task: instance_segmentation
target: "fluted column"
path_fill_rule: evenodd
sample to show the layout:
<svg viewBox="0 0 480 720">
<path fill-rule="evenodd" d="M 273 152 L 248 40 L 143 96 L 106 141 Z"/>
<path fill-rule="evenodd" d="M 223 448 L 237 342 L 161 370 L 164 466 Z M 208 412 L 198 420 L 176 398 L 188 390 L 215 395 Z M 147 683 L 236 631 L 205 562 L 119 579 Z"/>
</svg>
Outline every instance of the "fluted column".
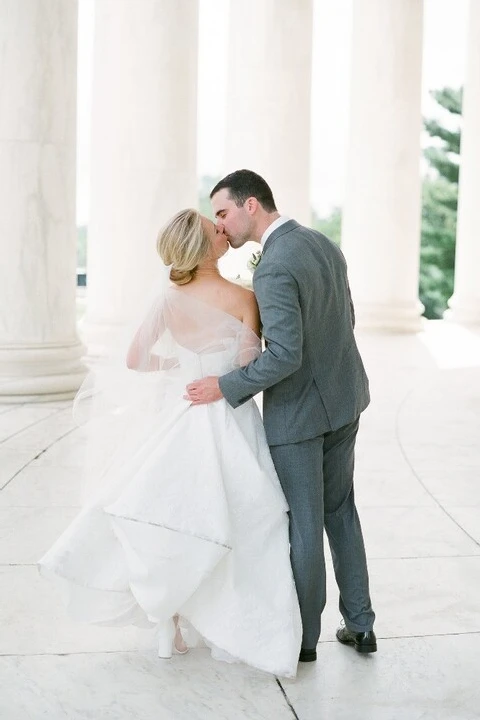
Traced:
<svg viewBox="0 0 480 720">
<path fill-rule="evenodd" d="M 160 267 L 154 244 L 158 230 L 175 211 L 197 205 L 196 142 L 198 13 L 197 0 L 96 0 L 93 85 L 91 184 L 90 220 L 88 231 L 87 312 L 82 331 L 91 351 L 106 344 L 114 329 L 127 323 L 138 307 L 143 305 Z"/>
<path fill-rule="evenodd" d="M 419 330 L 423 308 L 418 299 L 421 203 L 420 155 L 421 115 L 422 23 L 423 4 L 421 0 L 354 0 L 353 32 L 350 124 L 346 192 L 343 214 L 342 247 L 347 258 L 351 286 L 359 325 L 373 328 L 412 331 Z"/>
<path fill-rule="evenodd" d="M 75 185 L 76 50 L 77 44 L 77 1 L 73 0 L 3 0 L 0 4 L 0 199 L 0 402 L 20 402 L 69 398 L 75 393 L 85 373 L 80 359 L 84 350 L 76 334 L 75 288 L 76 274 Z"/>
<path fill-rule="evenodd" d="M 480 231 L 478 217 L 480 202 L 480 14 L 480 4 L 475 0 L 471 0 L 469 12 L 466 77 L 463 98 L 463 122 L 460 167 L 454 293 L 449 302 L 450 309 L 445 314 L 446 319 L 466 325 L 480 325 Z"/>
<path fill-rule="evenodd" d="M 226 173 L 244 167 L 260 173 L 271 185 L 278 209 L 304 223 L 311 224 L 310 191 L 310 115 L 312 36 L 312 0 L 231 0 L 229 24 L 229 58 L 227 122 Z"/>
</svg>

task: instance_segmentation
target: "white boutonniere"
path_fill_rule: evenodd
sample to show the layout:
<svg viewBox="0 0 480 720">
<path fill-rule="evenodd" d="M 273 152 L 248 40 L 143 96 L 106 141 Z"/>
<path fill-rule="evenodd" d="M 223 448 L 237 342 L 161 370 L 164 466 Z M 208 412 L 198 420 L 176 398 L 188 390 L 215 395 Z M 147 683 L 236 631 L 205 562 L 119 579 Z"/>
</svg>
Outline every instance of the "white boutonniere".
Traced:
<svg viewBox="0 0 480 720">
<path fill-rule="evenodd" d="M 262 254 L 262 250 L 257 250 L 259 251 L 254 252 L 249 260 L 248 259 L 247 266 L 248 268 L 253 274 L 261 260 Z"/>
</svg>

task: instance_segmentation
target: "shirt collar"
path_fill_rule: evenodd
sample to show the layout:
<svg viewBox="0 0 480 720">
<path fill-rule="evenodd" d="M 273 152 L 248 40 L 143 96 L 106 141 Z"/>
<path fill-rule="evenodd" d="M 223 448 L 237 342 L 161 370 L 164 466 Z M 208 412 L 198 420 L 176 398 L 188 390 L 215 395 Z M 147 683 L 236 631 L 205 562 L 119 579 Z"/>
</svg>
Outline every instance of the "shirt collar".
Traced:
<svg viewBox="0 0 480 720">
<path fill-rule="evenodd" d="M 282 215 L 272 222 L 267 228 L 263 234 L 261 238 L 261 247 L 263 248 L 266 241 L 271 234 L 282 225 L 291 219 L 287 216 Z"/>
</svg>

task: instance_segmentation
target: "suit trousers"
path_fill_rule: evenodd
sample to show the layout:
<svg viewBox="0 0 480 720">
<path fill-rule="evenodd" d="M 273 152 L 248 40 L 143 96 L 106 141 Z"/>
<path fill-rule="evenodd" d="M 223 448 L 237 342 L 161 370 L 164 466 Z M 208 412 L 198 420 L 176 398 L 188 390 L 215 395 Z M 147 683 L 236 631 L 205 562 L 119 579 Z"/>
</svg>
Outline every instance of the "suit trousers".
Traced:
<svg viewBox="0 0 480 720">
<path fill-rule="evenodd" d="M 354 500 L 353 476 L 355 442 L 359 423 L 358 419 L 339 429 L 302 442 L 270 446 L 272 458 L 290 509 L 290 555 L 299 601 L 303 626 L 302 648 L 316 648 L 321 628 L 321 614 L 326 604 L 326 578 L 323 540 L 325 527 L 331 551 L 335 575 L 340 594 L 339 608 L 348 629 L 357 632 L 372 630 L 375 617 L 370 600 L 367 564 L 361 526 Z"/>
</svg>

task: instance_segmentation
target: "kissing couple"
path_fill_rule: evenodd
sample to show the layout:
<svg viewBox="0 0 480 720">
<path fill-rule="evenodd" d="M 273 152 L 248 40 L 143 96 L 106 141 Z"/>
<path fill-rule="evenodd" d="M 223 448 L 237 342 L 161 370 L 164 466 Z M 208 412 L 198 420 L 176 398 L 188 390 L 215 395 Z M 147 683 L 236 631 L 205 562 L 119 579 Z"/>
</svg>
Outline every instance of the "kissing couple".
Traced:
<svg viewBox="0 0 480 720">
<path fill-rule="evenodd" d="M 90 438 L 109 437 L 104 466 L 89 477 L 90 492 L 80 513 L 39 563 L 41 573 L 66 585 L 70 615 L 80 621 L 113 625 L 139 624 L 157 628 L 158 655 L 165 658 L 202 643 L 220 660 L 245 663 L 278 676 L 296 677 L 298 661 L 315 661 L 327 591 L 323 541 L 325 528 L 330 546 L 344 624 L 337 631 L 337 640 L 365 654 L 377 650 L 364 544 L 353 492 L 354 452 L 360 414 L 369 404 L 368 381 L 354 336 L 355 319 L 344 258 L 339 248 L 323 235 L 278 213 L 271 189 L 262 177 L 249 170 L 238 170 L 221 180 L 210 193 L 215 223 L 191 209 L 178 212 L 159 233 L 157 248 L 169 278 L 129 345 L 122 382 L 90 378 L 76 400 L 102 404 L 102 411 L 87 423 L 95 428 Z M 262 254 L 253 276 L 253 292 L 220 276 L 217 260 L 231 247 L 238 248 L 250 239 L 261 244 Z M 253 397 L 263 392 L 263 422 Z"/>
</svg>

